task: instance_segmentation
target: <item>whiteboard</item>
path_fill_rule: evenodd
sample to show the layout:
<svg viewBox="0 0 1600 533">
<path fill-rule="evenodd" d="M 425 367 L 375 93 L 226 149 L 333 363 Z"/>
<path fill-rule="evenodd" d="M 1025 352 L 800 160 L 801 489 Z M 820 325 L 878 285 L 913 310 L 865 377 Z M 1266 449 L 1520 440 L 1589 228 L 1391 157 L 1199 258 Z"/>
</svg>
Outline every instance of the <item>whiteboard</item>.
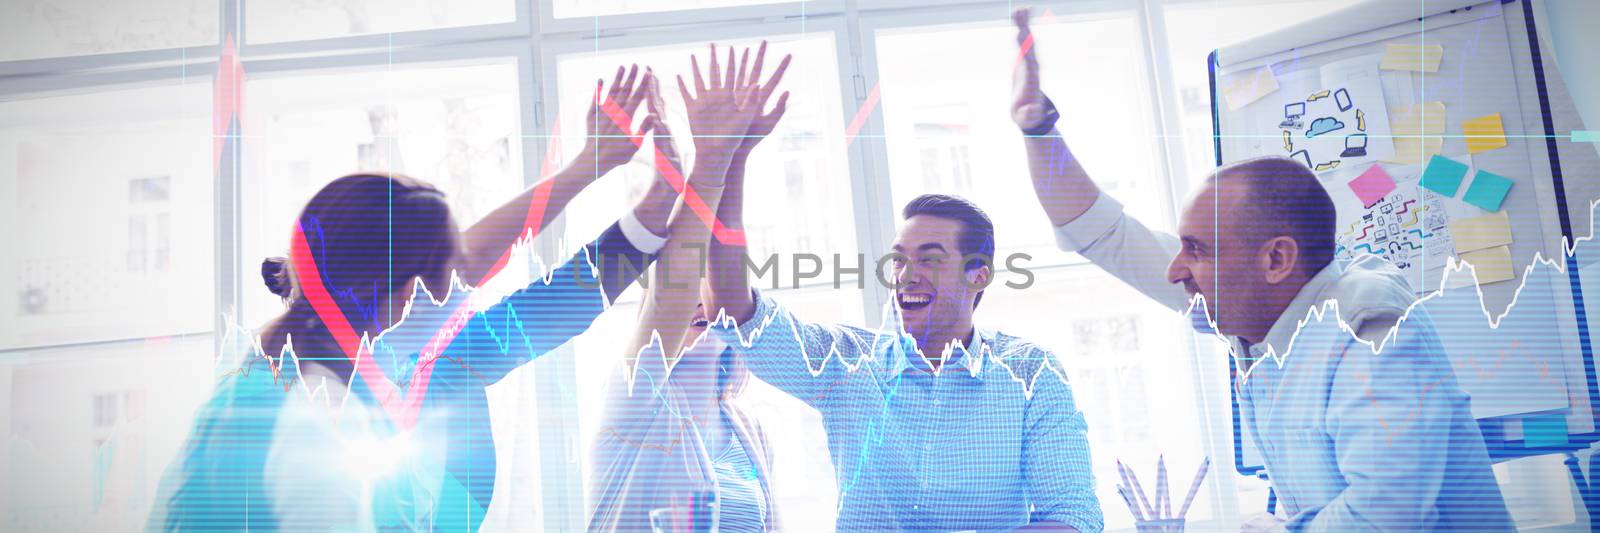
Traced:
<svg viewBox="0 0 1600 533">
<path fill-rule="evenodd" d="M 1349 111 L 1336 117 L 1341 126 L 1352 125 L 1354 108 L 1365 106 L 1368 120 L 1412 104 L 1442 103 L 1445 107 L 1441 154 L 1472 167 L 1461 189 L 1468 189 L 1481 169 L 1513 180 L 1501 209 L 1511 218 L 1511 259 L 1515 280 L 1471 286 L 1469 278 L 1444 279 L 1444 265 L 1455 253 L 1449 242 L 1430 233 L 1404 271 L 1421 297 L 1449 281 L 1468 283 L 1468 287 L 1448 288 L 1423 303 L 1435 323 L 1463 387 L 1472 397 L 1474 415 L 1512 440 L 1521 438 L 1518 416 L 1564 413 L 1570 435 L 1593 433 L 1595 417 L 1572 280 L 1568 273 L 1563 222 L 1587 236 L 1600 161 L 1591 147 L 1560 140 L 1559 161 L 1565 176 L 1590 176 L 1555 185 L 1544 110 L 1524 2 L 1427 1 L 1425 14 L 1416 2 L 1371 2 L 1216 51 L 1211 60 L 1218 164 L 1265 155 L 1295 155 L 1317 140 L 1306 136 L 1315 117 L 1305 114 L 1303 130 L 1287 125 L 1295 111 L 1327 102 L 1317 96 L 1347 88 L 1350 94 L 1336 106 Z M 1395 149 L 1388 124 L 1368 124 L 1366 152 L 1346 149 L 1339 164 L 1339 147 L 1311 146 L 1311 157 L 1296 157 L 1313 166 L 1339 207 L 1342 228 L 1368 210 L 1348 184 L 1376 163 L 1389 173 L 1402 191 L 1458 220 L 1489 213 L 1462 201 L 1463 193 L 1445 199 L 1416 185 L 1423 166 L 1379 162 Z M 1435 73 L 1382 70 L 1377 67 L 1389 44 L 1442 46 L 1444 53 Z M 1562 134 L 1581 127 L 1554 64 L 1541 46 L 1544 95 Z M 1504 148 L 1469 154 L 1461 122 L 1494 113 L 1501 115 L 1507 140 Z M 1245 106 L 1229 105 L 1234 84 L 1258 74 L 1269 67 L 1276 89 Z M 1235 454 L 1241 473 L 1260 469 L 1256 453 L 1244 445 Z M 1234 424 L 1236 444 L 1250 441 Z M 1376 90 L 1383 92 L 1381 105 L 1369 99 Z M 1589 263 L 1600 255 L 1596 253 L 1578 255 Z"/>
</svg>

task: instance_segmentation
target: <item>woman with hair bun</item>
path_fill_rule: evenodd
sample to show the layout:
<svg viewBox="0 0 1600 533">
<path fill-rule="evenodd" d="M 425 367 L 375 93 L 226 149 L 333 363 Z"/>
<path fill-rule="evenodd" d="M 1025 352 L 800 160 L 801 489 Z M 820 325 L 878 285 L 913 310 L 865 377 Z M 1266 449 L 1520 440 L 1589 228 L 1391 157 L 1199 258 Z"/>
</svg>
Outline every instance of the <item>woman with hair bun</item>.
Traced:
<svg viewBox="0 0 1600 533">
<path fill-rule="evenodd" d="M 285 313 L 261 327 L 255 340 L 231 334 L 218 361 L 218 380 L 211 399 L 199 409 L 186 443 L 163 477 L 148 524 L 151 529 L 478 529 L 488 508 L 495 481 L 495 454 L 485 387 L 582 332 L 650 261 L 661 245 L 676 192 L 659 179 L 633 210 L 562 266 L 489 307 L 470 302 L 462 283 L 478 283 L 502 266 L 506 253 L 534 221 L 543 229 L 590 183 L 632 159 L 657 117 L 645 116 L 634 135 L 608 118 L 601 106 L 618 106 L 631 118 L 655 78 L 620 68 L 603 103 L 596 92 L 585 149 L 576 160 L 460 232 L 442 192 L 426 182 L 401 175 L 363 173 L 337 178 L 315 194 L 298 217 L 290 257 L 264 260 L 261 270 L 267 289 L 285 299 Z M 430 345 L 459 309 L 469 309 L 465 324 L 448 344 Z M 527 220 L 534 202 L 546 205 L 541 220 Z"/>
</svg>

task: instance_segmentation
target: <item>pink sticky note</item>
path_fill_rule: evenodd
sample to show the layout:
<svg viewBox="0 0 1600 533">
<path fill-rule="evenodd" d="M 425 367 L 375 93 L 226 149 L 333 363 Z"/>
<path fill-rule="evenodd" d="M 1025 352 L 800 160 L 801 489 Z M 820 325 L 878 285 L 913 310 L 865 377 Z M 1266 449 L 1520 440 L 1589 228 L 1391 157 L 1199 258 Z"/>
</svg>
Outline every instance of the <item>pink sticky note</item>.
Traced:
<svg viewBox="0 0 1600 533">
<path fill-rule="evenodd" d="M 1349 187 L 1362 202 L 1364 207 L 1370 207 L 1374 205 L 1389 193 L 1397 188 L 1396 183 L 1379 164 L 1374 164 L 1366 171 L 1348 183 Z"/>
</svg>

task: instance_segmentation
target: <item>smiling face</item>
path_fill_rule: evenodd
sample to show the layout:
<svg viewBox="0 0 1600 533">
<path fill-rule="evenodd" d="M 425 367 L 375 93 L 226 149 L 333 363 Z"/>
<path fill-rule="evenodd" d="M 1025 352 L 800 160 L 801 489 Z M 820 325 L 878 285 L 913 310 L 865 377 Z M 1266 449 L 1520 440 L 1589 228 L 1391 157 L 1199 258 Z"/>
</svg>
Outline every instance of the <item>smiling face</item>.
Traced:
<svg viewBox="0 0 1600 533">
<path fill-rule="evenodd" d="M 700 290 L 700 302 L 690 317 L 676 352 L 683 355 L 674 368 L 673 373 L 679 385 L 696 394 L 739 394 L 747 380 L 748 372 L 717 335 L 705 335 L 711 320 L 716 319 L 715 312 L 708 312 L 704 302 L 713 301 L 709 281 L 702 283 Z"/>
<path fill-rule="evenodd" d="M 1203 295 L 1210 320 L 1217 323 L 1218 331 L 1230 335 L 1236 297 L 1241 297 L 1240 288 L 1245 287 L 1241 280 L 1247 276 L 1248 262 L 1239 261 L 1241 254 L 1240 240 L 1222 231 L 1220 221 L 1233 207 L 1225 195 L 1219 195 L 1213 181 L 1209 181 L 1191 200 L 1182 213 L 1179 223 L 1180 251 L 1170 262 L 1167 272 L 1168 281 L 1182 285 L 1190 296 Z"/>
<path fill-rule="evenodd" d="M 696 305 L 694 312 L 689 318 L 688 326 L 679 341 L 677 353 L 681 353 L 685 349 L 689 349 L 699 338 L 699 343 L 693 346 L 692 350 L 696 353 L 703 353 L 713 350 L 721 352 L 721 343 L 717 342 L 715 336 L 711 335 L 701 338 L 709 326 L 709 320 L 714 319 L 714 315 L 709 317 L 704 302 L 711 301 L 711 289 L 708 281 L 702 281 L 699 293 L 700 303 Z"/>
<path fill-rule="evenodd" d="M 1208 314 L 1220 334 L 1243 337 L 1252 342 L 1260 342 L 1303 280 L 1296 265 L 1298 246 L 1292 237 L 1276 234 L 1250 209 L 1247 185 L 1237 182 L 1221 185 L 1213 178 L 1207 180 L 1185 209 L 1179 221 L 1180 250 L 1168 266 L 1167 281 L 1182 284 L 1189 295 L 1203 295 Z"/>
<path fill-rule="evenodd" d="M 1204 295 L 1210 317 L 1219 333 L 1259 343 L 1308 281 L 1334 261 L 1336 210 L 1320 179 L 1300 162 L 1283 157 L 1269 156 L 1234 163 L 1217 169 L 1206 179 L 1181 216 L 1178 228 L 1182 247 L 1168 267 L 1168 281 L 1182 284 L 1191 295 Z"/>
<path fill-rule="evenodd" d="M 917 215 L 906 220 L 892 248 L 898 255 L 894 262 L 896 286 L 895 302 L 902 314 L 905 331 L 914 336 L 928 357 L 938 357 L 939 353 L 929 351 L 941 349 L 944 343 L 957 338 L 965 342 L 972 329 L 972 315 L 979 294 L 990 278 L 992 270 L 987 264 L 968 270 L 959 245 L 963 222 L 930 215 Z"/>
</svg>

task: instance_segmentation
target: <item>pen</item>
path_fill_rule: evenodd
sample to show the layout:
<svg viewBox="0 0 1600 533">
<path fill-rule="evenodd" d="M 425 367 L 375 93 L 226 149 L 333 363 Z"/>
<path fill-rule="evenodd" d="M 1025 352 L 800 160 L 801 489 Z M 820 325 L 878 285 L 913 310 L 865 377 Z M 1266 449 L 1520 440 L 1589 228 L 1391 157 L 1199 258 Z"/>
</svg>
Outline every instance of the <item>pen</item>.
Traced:
<svg viewBox="0 0 1600 533">
<path fill-rule="evenodd" d="M 1204 478 L 1208 472 L 1210 460 L 1208 456 L 1202 462 L 1180 509 L 1177 515 L 1180 518 L 1186 515 L 1187 510 L 1196 496 Z"/>
</svg>

